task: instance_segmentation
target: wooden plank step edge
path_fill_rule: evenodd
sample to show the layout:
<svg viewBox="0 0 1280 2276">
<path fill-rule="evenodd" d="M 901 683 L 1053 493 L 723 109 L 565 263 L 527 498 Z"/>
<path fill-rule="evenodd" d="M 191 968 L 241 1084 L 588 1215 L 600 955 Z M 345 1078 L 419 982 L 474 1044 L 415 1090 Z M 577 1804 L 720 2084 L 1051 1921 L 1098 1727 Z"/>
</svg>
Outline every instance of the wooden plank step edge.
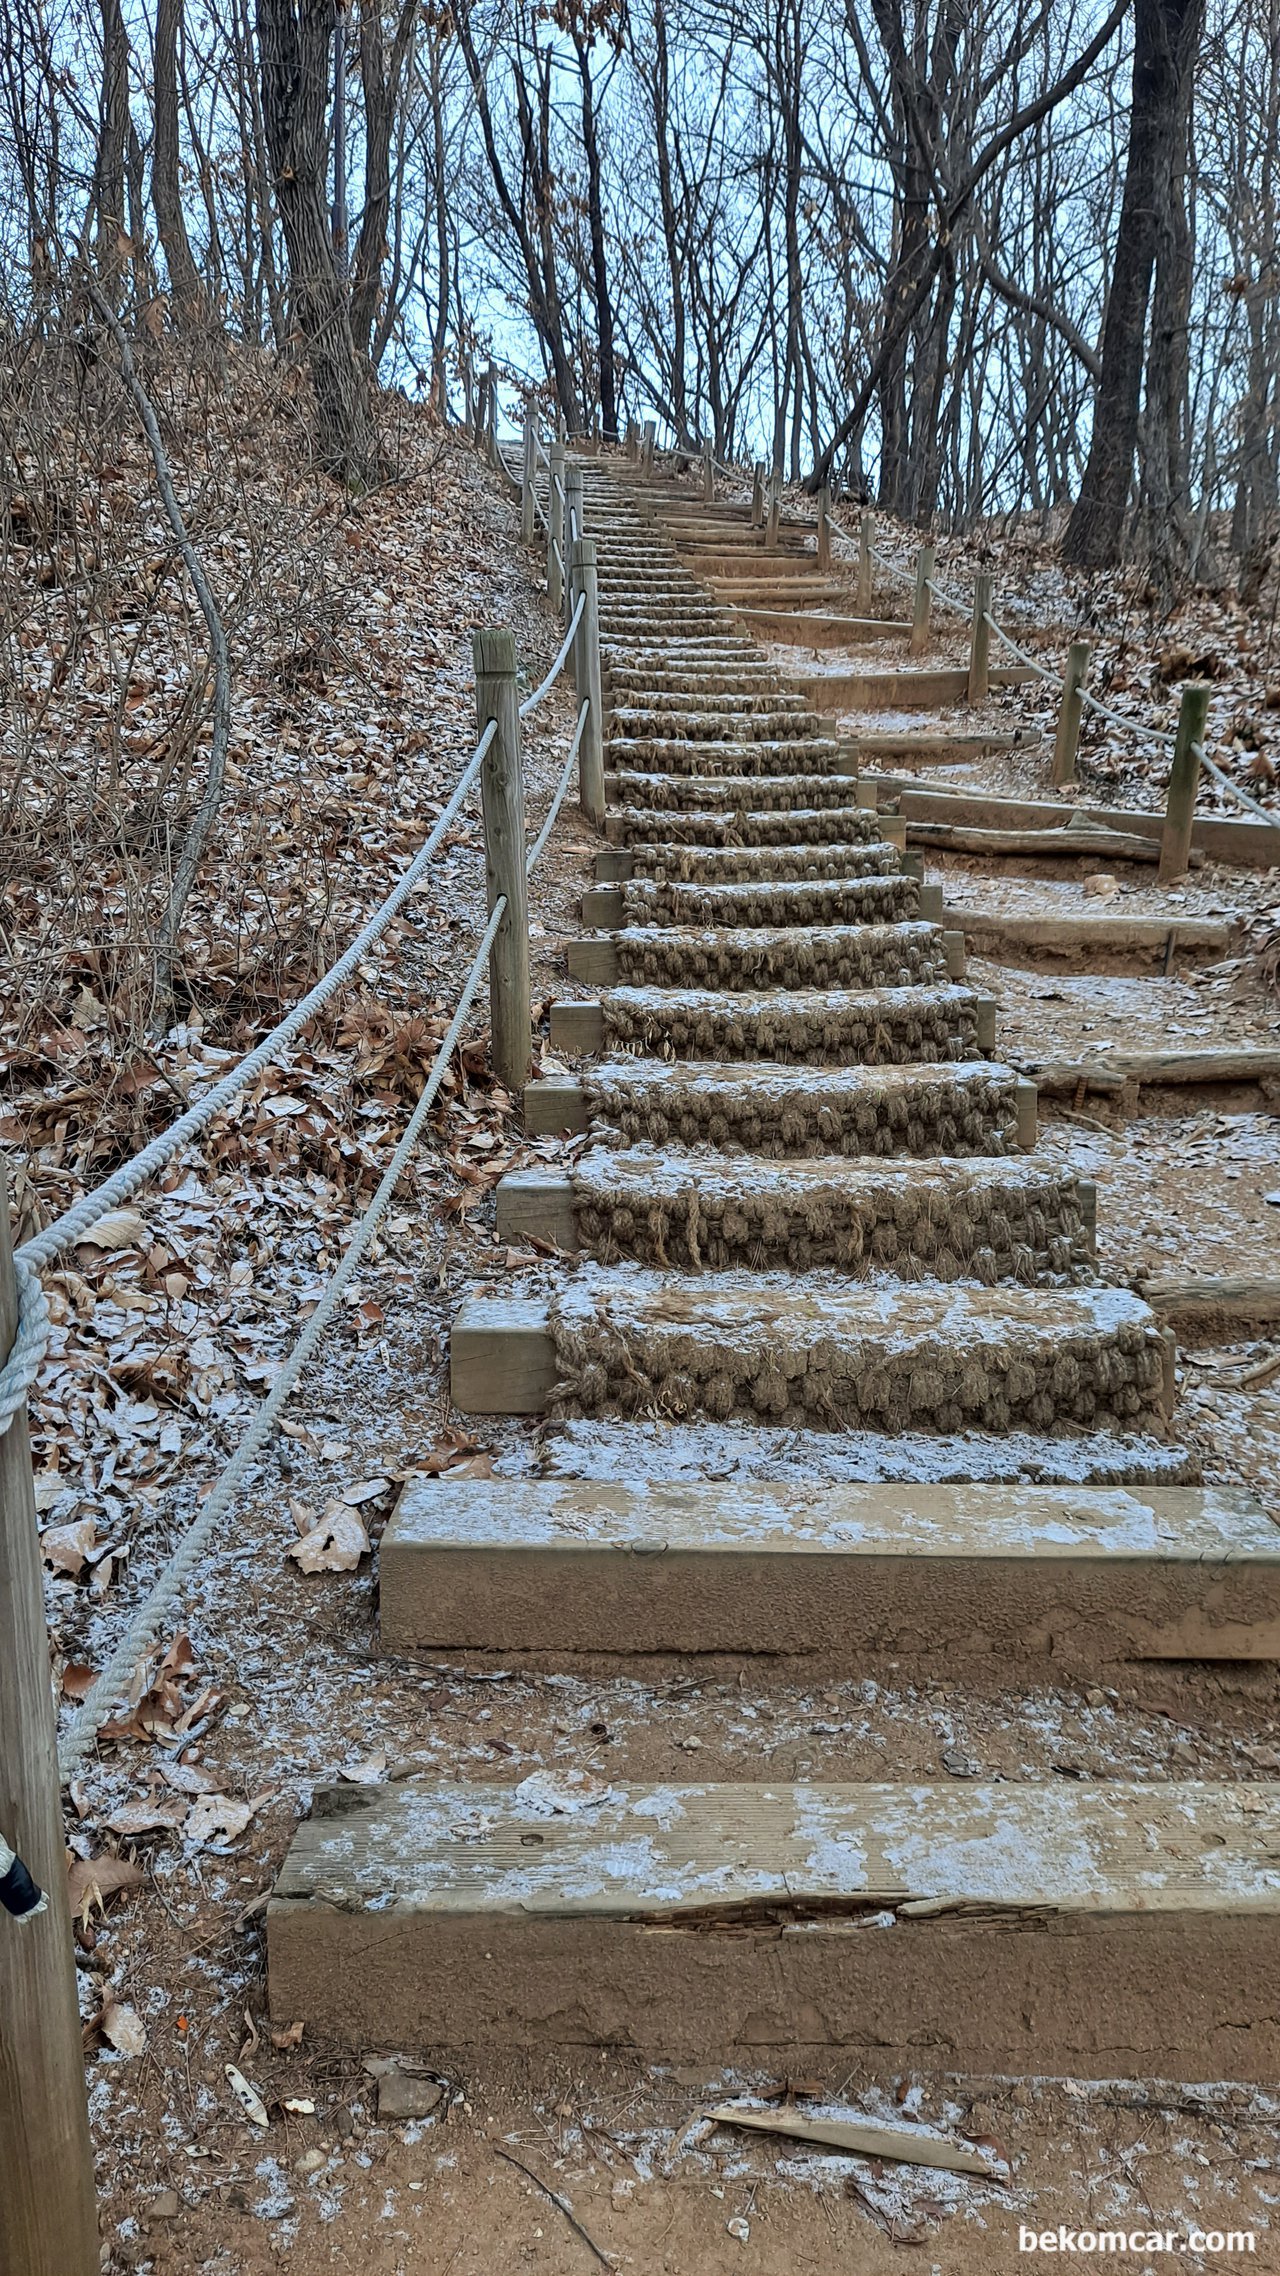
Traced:
<svg viewBox="0 0 1280 2276">
<path fill-rule="evenodd" d="M 322 1789 L 295 1835 L 267 1912 L 270 2014 L 350 2047 L 619 2045 L 676 2060 L 840 2049 L 892 2076 L 918 2066 L 923 2045 L 951 2071 L 1240 2079 L 1274 2076 L 1280 2061 L 1279 1786 L 1190 1782 L 675 1786 L 564 1790 L 569 1807 L 558 1808 L 552 1772 L 510 1786 L 409 1783 Z"/>
<path fill-rule="evenodd" d="M 1133 1660 L 1204 1659 L 1255 1662 L 1280 1660 L 1280 1534 L 1253 1495 L 1239 1489 L 847 1484 L 797 1489 L 789 1482 L 609 1483 L 525 1480 L 408 1481 L 380 1543 L 381 1644 L 390 1651 L 432 1648 L 560 1654 L 740 1653 L 780 1655 L 832 1654 L 844 1664 L 873 1655 L 1043 1661 L 1084 1670 Z"/>
</svg>

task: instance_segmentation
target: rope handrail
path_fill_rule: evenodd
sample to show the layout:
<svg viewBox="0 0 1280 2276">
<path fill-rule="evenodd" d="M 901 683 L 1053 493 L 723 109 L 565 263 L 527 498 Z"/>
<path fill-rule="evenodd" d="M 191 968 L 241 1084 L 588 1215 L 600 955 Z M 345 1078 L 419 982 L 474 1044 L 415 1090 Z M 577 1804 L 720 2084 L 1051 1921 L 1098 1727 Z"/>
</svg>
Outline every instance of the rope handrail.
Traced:
<svg viewBox="0 0 1280 2276">
<path fill-rule="evenodd" d="M 497 724 L 490 722 L 429 836 L 396 885 L 346 951 L 273 1030 L 177 1120 L 101 1184 L 18 1250 L 17 1260 L 32 1267 L 45 1266 L 67 1251 L 109 1210 L 129 1200 L 193 1138 L 267 1065 L 280 1056 L 307 1023 L 329 1000 L 383 933 L 412 891 L 472 787 L 495 734 Z"/>
<path fill-rule="evenodd" d="M 566 661 L 585 606 L 585 594 L 580 593 L 556 657 L 547 674 L 535 689 L 519 706 L 519 715 L 523 719 L 531 715 L 543 700 L 558 677 Z"/>
<path fill-rule="evenodd" d="M 451 1059 L 507 904 L 501 897 L 494 906 L 462 990 L 456 1010 L 407 1125 L 380 1182 L 322 1296 L 209 1495 L 126 1628 L 125 1633 L 89 1689 L 57 1752 L 62 1781 L 70 1779 L 86 1756 L 110 1707 L 130 1683 L 138 1660 L 154 1636 L 160 1621 L 227 1510 L 325 1329 L 387 1210 Z"/>
<path fill-rule="evenodd" d="M 1061 677 L 1020 646 L 998 623 L 989 611 L 983 611 L 983 622 L 996 636 L 1007 650 L 1033 671 L 1043 680 L 1052 684 L 1061 691 L 1064 685 Z"/>
<path fill-rule="evenodd" d="M 580 707 L 577 723 L 551 805 L 526 860 L 526 876 L 531 875 L 550 835 L 566 793 L 591 706 L 587 697 Z"/>
<path fill-rule="evenodd" d="M 940 587 L 931 577 L 926 580 L 927 587 L 932 596 L 943 605 L 950 608 L 963 617 L 968 618 L 971 612 L 966 604 Z"/>
</svg>

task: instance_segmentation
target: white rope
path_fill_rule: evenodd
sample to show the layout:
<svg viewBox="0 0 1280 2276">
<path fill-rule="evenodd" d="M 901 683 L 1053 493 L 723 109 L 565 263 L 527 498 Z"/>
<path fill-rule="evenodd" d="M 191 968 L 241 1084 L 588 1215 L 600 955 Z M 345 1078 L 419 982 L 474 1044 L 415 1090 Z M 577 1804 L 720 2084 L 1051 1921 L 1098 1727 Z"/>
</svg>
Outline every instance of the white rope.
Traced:
<svg viewBox="0 0 1280 2276">
<path fill-rule="evenodd" d="M 1018 645 L 1003 629 L 989 612 L 983 611 L 983 621 L 1001 642 L 1005 648 L 1039 676 L 1043 680 L 1050 683 L 1061 691 L 1064 685 L 1060 676 L 1047 667 L 1034 656 Z"/>
<path fill-rule="evenodd" d="M 14 1260 L 18 1305 L 14 1340 L 7 1358 L 0 1368 L 0 1439 L 6 1434 L 16 1414 L 25 1409 L 29 1393 L 36 1380 L 49 1338 L 50 1322 L 45 1294 L 37 1272 L 19 1255 Z"/>
<path fill-rule="evenodd" d="M 1202 744 L 1195 747 L 1202 765 L 1214 779 L 1242 805 L 1270 826 L 1280 828 L 1280 815 L 1265 808 L 1241 788 L 1208 754 Z"/>
<path fill-rule="evenodd" d="M 225 1107 L 263 1067 L 279 1057 L 306 1024 L 331 998 L 382 934 L 410 894 L 470 790 L 497 728 L 491 720 L 430 835 L 397 884 L 345 953 L 271 1033 L 167 1130 L 18 1251 L 17 1262 L 43 1267 L 72 1247 L 109 1210 L 129 1200 Z"/>
<path fill-rule="evenodd" d="M 567 658 L 585 606 L 585 593 L 580 593 L 557 656 L 544 679 L 519 707 L 519 714 L 522 719 L 529 716 L 543 700 L 558 677 Z"/>
<path fill-rule="evenodd" d="M 367 1250 L 411 1154 L 455 1048 L 507 904 L 501 897 L 492 911 L 455 1012 L 409 1122 L 378 1187 L 322 1297 L 217 1482 L 129 1624 L 121 1640 L 86 1695 L 59 1748 L 59 1769 L 65 1782 L 85 1758 L 109 1709 L 128 1687 L 136 1665 L 235 1496 Z"/>
<path fill-rule="evenodd" d="M 947 592 L 931 578 L 926 581 L 929 591 L 937 601 L 967 619 L 972 612 L 966 604 Z"/>
<path fill-rule="evenodd" d="M 552 537 L 551 550 L 562 580 L 564 575 L 564 564 L 559 544 L 556 539 Z"/>
<path fill-rule="evenodd" d="M 551 806 L 526 860 L 526 876 L 531 875 L 549 837 L 567 790 L 574 762 L 577 756 L 590 708 L 590 701 L 586 698 L 580 708 L 577 724 Z"/>
</svg>

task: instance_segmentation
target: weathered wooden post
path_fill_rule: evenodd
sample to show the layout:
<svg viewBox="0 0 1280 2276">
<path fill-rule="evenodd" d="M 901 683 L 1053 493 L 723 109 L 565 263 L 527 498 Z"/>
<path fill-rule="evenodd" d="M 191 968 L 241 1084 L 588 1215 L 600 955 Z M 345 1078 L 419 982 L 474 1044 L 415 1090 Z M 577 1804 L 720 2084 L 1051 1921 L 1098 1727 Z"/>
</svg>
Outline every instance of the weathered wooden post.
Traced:
<svg viewBox="0 0 1280 2276">
<path fill-rule="evenodd" d="M 866 618 L 870 613 L 872 594 L 872 577 L 874 542 L 874 517 L 870 511 L 864 511 L 859 520 L 858 562 L 855 603 L 857 614 Z"/>
<path fill-rule="evenodd" d="M 704 442 L 702 455 L 703 463 L 702 490 L 703 503 L 714 503 L 715 493 L 715 465 L 713 443 L 709 440 Z"/>
<path fill-rule="evenodd" d="M 498 397 L 497 376 L 494 366 L 490 363 L 487 373 L 485 444 L 487 457 L 491 466 L 497 469 L 500 464 L 497 433 L 498 417 Z"/>
<path fill-rule="evenodd" d="M 764 483 L 765 471 L 763 462 L 754 462 L 750 522 L 752 527 L 757 528 L 763 525 L 765 515 L 764 496 Z"/>
<path fill-rule="evenodd" d="M 584 534 L 583 471 L 580 465 L 566 465 L 564 478 L 565 492 L 563 556 L 566 570 L 563 598 L 564 617 L 566 625 L 572 617 L 576 596 L 571 567 L 574 547 Z"/>
<path fill-rule="evenodd" d="M 510 631 L 493 627 L 473 634 L 477 725 L 481 734 L 492 719 L 497 729 L 482 763 L 481 781 L 488 907 L 491 914 L 500 896 L 507 904 L 490 951 L 489 965 L 492 1066 L 507 1090 L 519 1091 L 528 1079 L 531 1065 L 531 995 L 527 911 L 525 821 L 515 638 Z"/>
<path fill-rule="evenodd" d="M 629 461 L 635 461 L 639 453 L 639 429 L 638 424 L 634 418 L 629 418 L 627 422 L 625 444 L 626 456 Z"/>
<path fill-rule="evenodd" d="M 1178 881 L 1188 873 L 1194 810 L 1211 689 L 1208 683 L 1190 683 L 1183 688 L 1179 713 L 1158 870 L 1159 882 Z"/>
<path fill-rule="evenodd" d="M 1090 643 L 1076 640 L 1069 645 L 1055 740 L 1051 777 L 1053 786 L 1074 782 L 1083 708 L 1083 691 L 1090 659 Z"/>
<path fill-rule="evenodd" d="M 25 1410 L 18 1411 L 0 1441 L 0 1853 L 0 2269 L 13 2276 L 98 2276 L 100 2254 L 56 1754 L 56 1736 L 30 1448 Z M 6 1174 L 0 1167 L 0 1352 L 12 1351 L 18 1314 Z"/>
<path fill-rule="evenodd" d="M 925 654 L 929 645 L 932 594 L 931 585 L 935 561 L 935 546 L 927 544 L 918 549 L 913 596 L 912 623 L 909 644 L 909 654 L 914 657 Z"/>
<path fill-rule="evenodd" d="M 537 435 L 536 415 L 533 404 L 528 402 L 525 409 L 523 428 L 521 485 L 521 528 L 522 540 L 525 545 L 533 545 L 536 533 L 535 483 L 536 479 Z"/>
<path fill-rule="evenodd" d="M 575 687 L 580 700 L 586 699 L 589 709 L 579 747 L 580 802 L 584 813 L 597 828 L 603 829 L 605 815 L 601 662 L 600 658 L 596 540 L 581 537 L 573 550 L 573 586 L 583 599 L 583 610 L 574 644 L 573 666 Z"/>
<path fill-rule="evenodd" d="M 644 421 L 641 464 L 644 475 L 648 478 L 652 477 L 656 442 L 656 420 Z"/>
<path fill-rule="evenodd" d="M 550 605 L 558 614 L 562 605 L 564 576 L 564 443 L 558 438 L 552 442 L 549 450 L 547 526 L 547 588 Z"/>
<path fill-rule="evenodd" d="M 967 694 L 967 701 L 972 705 L 986 702 L 989 690 L 990 620 L 994 594 L 994 580 L 989 572 L 979 572 L 975 578 Z"/>
<path fill-rule="evenodd" d="M 820 569 L 829 569 L 831 561 L 830 492 L 829 485 L 824 483 L 817 492 L 817 535 L 816 546 L 817 564 Z"/>
<path fill-rule="evenodd" d="M 462 358 L 461 371 L 464 399 L 464 409 L 463 424 L 465 431 L 474 435 L 475 419 L 475 385 L 474 370 L 471 355 L 467 354 Z"/>
<path fill-rule="evenodd" d="M 765 550 L 776 550 L 779 543 L 782 478 L 780 471 L 775 469 L 769 477 L 768 492 L 768 507 L 765 538 Z"/>
</svg>

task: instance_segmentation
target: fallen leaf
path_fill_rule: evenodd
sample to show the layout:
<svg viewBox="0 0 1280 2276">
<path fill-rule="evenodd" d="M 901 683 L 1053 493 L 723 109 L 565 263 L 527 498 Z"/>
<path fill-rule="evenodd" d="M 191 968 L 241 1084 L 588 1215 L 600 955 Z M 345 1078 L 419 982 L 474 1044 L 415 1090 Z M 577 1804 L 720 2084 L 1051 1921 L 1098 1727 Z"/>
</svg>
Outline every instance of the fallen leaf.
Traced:
<svg viewBox="0 0 1280 2276">
<path fill-rule="evenodd" d="M 103 2036 L 120 2053 L 128 2057 L 137 2057 L 145 2052 L 147 2043 L 145 2027 L 136 2010 L 131 2005 L 110 2003 L 104 2007 L 98 2026 Z"/>
<path fill-rule="evenodd" d="M 350 1507 L 357 1507 L 366 1502 L 380 1497 L 390 1490 L 391 1481 L 386 1476 L 366 1479 L 344 1489 L 340 1498 L 343 1503 Z"/>
<path fill-rule="evenodd" d="M 175 1801 L 138 1800 L 121 1806 L 105 1821 L 107 1829 L 125 1837 L 134 1837 L 154 1830 L 174 1830 L 182 1825 L 187 1816 L 187 1802 Z"/>
<path fill-rule="evenodd" d="M 186 1838 L 193 1846 L 205 1846 L 217 1840 L 225 1842 L 238 1838 L 247 1828 L 266 1796 L 261 1796 L 249 1801 L 238 1801 L 224 1794 L 216 1793 L 199 1796 L 191 1805 L 186 1821 Z"/>
<path fill-rule="evenodd" d="M 972 2149 L 910 2128 L 898 2128 L 857 2118 L 810 2118 L 797 2113 L 722 2105 L 708 2113 L 712 2121 L 835 2148 L 852 2154 L 994 2178 L 991 2162 Z"/>
<path fill-rule="evenodd" d="M 37 1514 L 43 1515 L 59 1500 L 68 1487 L 68 1480 L 59 1471 L 38 1473 L 34 1478 L 33 1487 Z"/>
<path fill-rule="evenodd" d="M 78 1917 L 95 1903 L 103 1910 L 112 1897 L 143 1884 L 147 1878 L 144 1871 L 134 1863 L 110 1854 L 104 1854 L 94 1859 L 76 1859 L 71 1865 L 69 1873 L 69 1898 L 73 1917 Z"/>
<path fill-rule="evenodd" d="M 280 2052 L 295 2049 L 301 2045 L 304 2033 L 304 2022 L 300 2019 L 285 2026 L 272 2030 L 270 2035 L 273 2048 Z"/>
<path fill-rule="evenodd" d="M 371 1546 L 364 1524 L 356 1511 L 339 1500 L 329 1504 L 316 1526 L 300 1540 L 290 1545 L 287 1553 L 305 1573 L 354 1571 Z"/>
<path fill-rule="evenodd" d="M 379 1784 L 384 1777 L 387 1767 L 387 1757 L 384 1750 L 361 1760 L 356 1760 L 340 1767 L 339 1775 L 345 1782 L 366 1785 Z"/>
<path fill-rule="evenodd" d="M 97 1547 L 95 1520 L 87 1517 L 71 1524 L 47 1529 L 40 1537 L 41 1557 L 51 1569 L 74 1577 L 79 1575 Z"/>
<path fill-rule="evenodd" d="M 139 1244 L 146 1238 L 147 1228 L 141 1213 L 136 1208 L 125 1207 L 105 1212 L 90 1229 L 81 1236 L 77 1246 L 91 1247 L 105 1253 L 113 1253 Z"/>
<path fill-rule="evenodd" d="M 220 1791 L 219 1776 L 198 1766 L 181 1761 L 161 1762 L 159 1766 L 161 1777 L 178 1792 L 193 1796 L 214 1794 Z"/>
<path fill-rule="evenodd" d="M 86 1697 L 95 1679 L 96 1672 L 89 1664 L 68 1662 L 62 1671 L 60 1686 L 63 1696 L 74 1701 L 81 1701 Z"/>
</svg>

